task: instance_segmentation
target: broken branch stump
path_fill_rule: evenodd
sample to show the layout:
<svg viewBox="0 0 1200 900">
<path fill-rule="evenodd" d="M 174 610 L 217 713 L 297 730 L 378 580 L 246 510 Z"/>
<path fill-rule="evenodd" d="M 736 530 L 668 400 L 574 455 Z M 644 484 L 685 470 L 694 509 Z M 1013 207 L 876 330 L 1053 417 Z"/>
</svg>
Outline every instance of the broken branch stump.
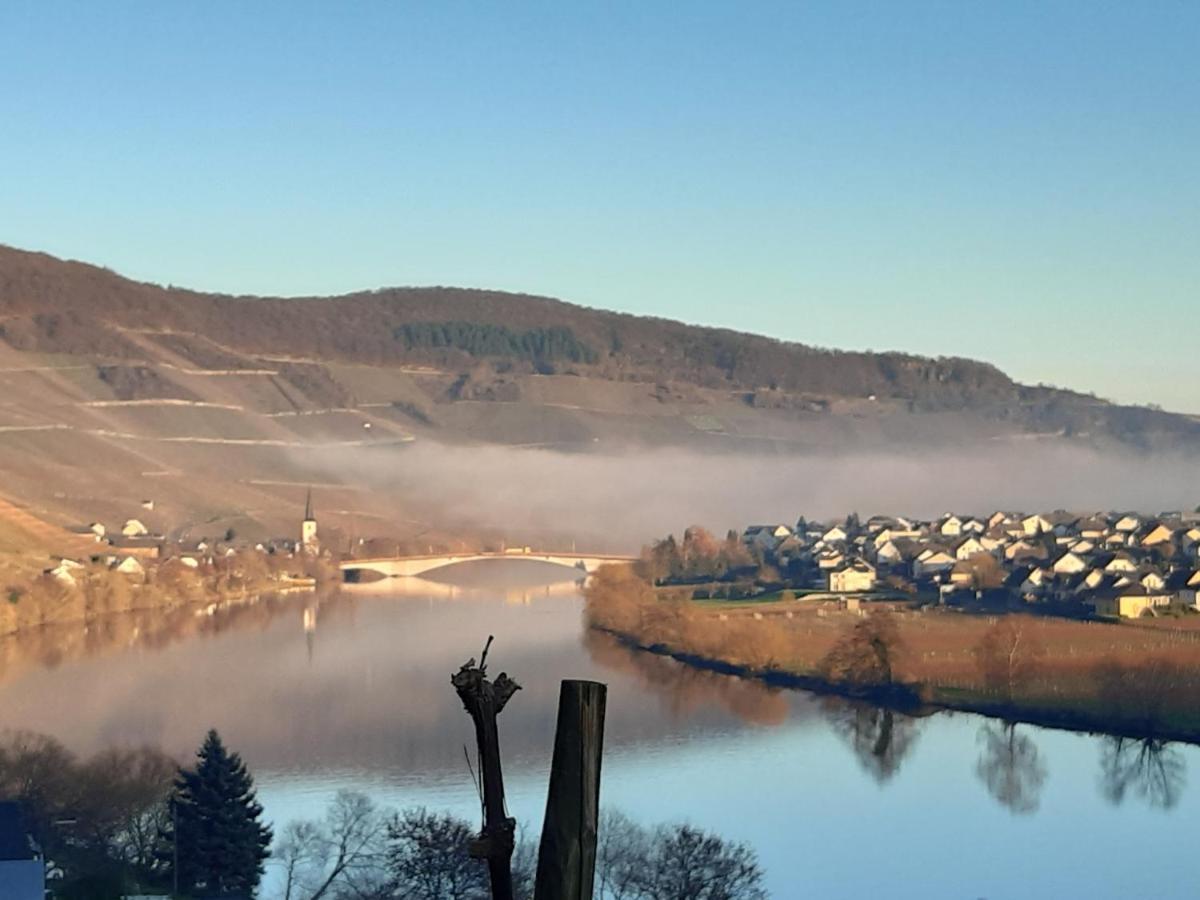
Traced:
<svg viewBox="0 0 1200 900">
<path fill-rule="evenodd" d="M 473 657 L 451 677 L 451 682 L 471 719 L 475 728 L 484 801 L 484 821 L 482 831 L 471 847 L 472 856 L 487 860 L 493 900 L 513 900 L 511 861 L 515 843 L 515 820 L 507 815 L 498 736 L 497 716 L 520 686 L 503 672 L 493 683 L 486 678 L 486 659 L 493 637 L 489 636 L 478 666 Z"/>
</svg>

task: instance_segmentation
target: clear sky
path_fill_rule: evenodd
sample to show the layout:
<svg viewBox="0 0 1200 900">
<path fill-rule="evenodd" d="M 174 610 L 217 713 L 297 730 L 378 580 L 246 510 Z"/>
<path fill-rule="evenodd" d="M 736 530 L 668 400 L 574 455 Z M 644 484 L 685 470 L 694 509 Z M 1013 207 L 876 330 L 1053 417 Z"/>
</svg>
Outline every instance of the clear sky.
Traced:
<svg viewBox="0 0 1200 900">
<path fill-rule="evenodd" d="M 303 294 L 402 284 L 455 284 L 537 292 L 595 306 L 728 326 L 821 345 L 982 357 L 1027 382 L 1045 381 L 1200 414 L 1200 2 L 995 2 L 583 3 L 77 2 L 5 0 L 0 6 L 0 242 L 108 265 L 132 277 L 220 291 Z"/>
</svg>

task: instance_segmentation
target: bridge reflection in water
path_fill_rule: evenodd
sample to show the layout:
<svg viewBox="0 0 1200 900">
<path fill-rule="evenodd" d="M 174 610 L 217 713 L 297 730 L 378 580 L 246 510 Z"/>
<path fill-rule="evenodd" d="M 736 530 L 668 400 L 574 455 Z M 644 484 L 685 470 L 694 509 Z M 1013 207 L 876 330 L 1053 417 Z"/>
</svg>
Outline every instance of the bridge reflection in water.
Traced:
<svg viewBox="0 0 1200 900">
<path fill-rule="evenodd" d="M 602 565 L 631 563 L 636 557 L 617 555 L 544 552 L 526 549 L 497 552 L 469 552 L 453 554 L 435 554 L 401 557 L 344 560 L 340 565 L 344 582 L 353 583 L 383 579 L 411 578 L 456 565 L 490 560 L 535 562 L 575 570 L 578 578 L 593 574 Z"/>
<path fill-rule="evenodd" d="M 342 589 L 352 595 L 375 594 L 397 597 L 442 600 L 477 599 L 484 594 L 494 599 L 499 591 L 494 588 L 488 590 L 478 587 L 411 576 L 404 578 L 386 578 L 374 581 L 347 584 Z M 547 584 L 511 586 L 502 589 L 502 598 L 505 604 L 514 606 L 529 605 L 538 599 L 579 596 L 579 582 L 585 575 L 573 579 L 568 572 L 565 580 Z"/>
</svg>

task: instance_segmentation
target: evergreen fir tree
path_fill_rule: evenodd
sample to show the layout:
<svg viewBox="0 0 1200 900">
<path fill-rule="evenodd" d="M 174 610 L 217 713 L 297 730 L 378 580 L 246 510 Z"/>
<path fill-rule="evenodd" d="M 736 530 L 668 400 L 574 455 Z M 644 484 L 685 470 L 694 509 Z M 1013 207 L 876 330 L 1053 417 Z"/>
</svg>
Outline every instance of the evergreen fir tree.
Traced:
<svg viewBox="0 0 1200 900">
<path fill-rule="evenodd" d="M 252 778 L 238 754 L 228 752 L 216 730 L 210 730 L 199 752 L 195 770 L 180 769 L 172 799 L 174 806 L 172 830 L 163 835 L 166 845 L 162 857 L 172 866 L 177 858 L 179 888 L 183 893 L 205 896 L 232 894 L 252 895 L 261 878 L 272 836 L 271 828 L 261 822 L 262 806 L 257 802 Z"/>
</svg>

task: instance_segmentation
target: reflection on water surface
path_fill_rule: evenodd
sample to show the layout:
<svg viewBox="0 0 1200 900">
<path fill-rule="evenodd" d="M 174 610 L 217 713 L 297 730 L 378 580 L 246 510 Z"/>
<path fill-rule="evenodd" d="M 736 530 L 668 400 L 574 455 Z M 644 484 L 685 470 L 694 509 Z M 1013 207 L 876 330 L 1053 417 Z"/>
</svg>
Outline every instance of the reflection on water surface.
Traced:
<svg viewBox="0 0 1200 900">
<path fill-rule="evenodd" d="M 209 726 L 217 727 L 255 772 L 267 813 L 278 822 L 318 815 L 338 787 L 355 787 L 394 807 L 425 803 L 474 817 L 479 807 L 461 749 L 474 741 L 448 677 L 494 633 L 492 663 L 524 686 L 500 718 L 509 801 L 515 815 L 536 829 L 543 806 L 560 678 L 593 678 L 610 683 L 603 790 L 605 802 L 643 821 L 686 820 L 757 847 L 774 897 L 1194 896 L 1193 876 L 1161 848 L 1162 834 L 1187 834 L 1200 824 L 1200 806 L 1186 779 L 1200 762 L 1196 748 L 1056 732 L 955 713 L 916 719 L 872 706 L 774 689 L 635 652 L 581 628 L 580 601 L 574 584 L 533 585 L 509 579 L 502 565 L 461 584 L 392 581 L 327 596 L 291 595 L 207 615 L 189 610 L 114 618 L 89 627 L 38 632 L 0 642 L 0 726 L 51 733 L 81 755 L 115 744 L 150 743 L 186 759 Z M 864 866 L 863 847 L 887 846 L 887 866 Z"/>
</svg>

